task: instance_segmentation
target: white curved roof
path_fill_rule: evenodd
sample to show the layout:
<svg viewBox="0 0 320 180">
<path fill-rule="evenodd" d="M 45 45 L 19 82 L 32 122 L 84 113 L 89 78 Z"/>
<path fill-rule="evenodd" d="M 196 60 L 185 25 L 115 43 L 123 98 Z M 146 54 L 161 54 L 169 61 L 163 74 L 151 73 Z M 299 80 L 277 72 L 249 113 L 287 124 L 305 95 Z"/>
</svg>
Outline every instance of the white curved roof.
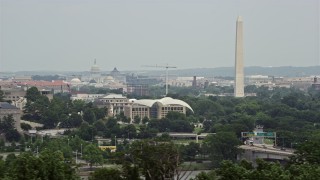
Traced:
<svg viewBox="0 0 320 180">
<path fill-rule="evenodd" d="M 168 105 L 179 105 L 184 106 L 191 110 L 193 113 L 193 109 L 190 106 L 190 105 L 183 101 L 182 100 L 174 99 L 170 97 L 164 97 L 166 98 L 152 100 L 148 99 L 135 100 L 134 103 L 134 104 L 138 104 L 146 106 L 151 107 L 156 103 L 160 103 L 165 106 Z"/>
</svg>

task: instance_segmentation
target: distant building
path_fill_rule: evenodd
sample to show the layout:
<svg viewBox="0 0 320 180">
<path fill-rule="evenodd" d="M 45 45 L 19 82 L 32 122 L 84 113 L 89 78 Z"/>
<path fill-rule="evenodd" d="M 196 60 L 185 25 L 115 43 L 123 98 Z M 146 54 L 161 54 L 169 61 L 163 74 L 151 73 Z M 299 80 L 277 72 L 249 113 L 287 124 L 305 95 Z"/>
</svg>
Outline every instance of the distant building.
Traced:
<svg viewBox="0 0 320 180">
<path fill-rule="evenodd" d="M 197 87 L 197 77 L 195 76 L 193 76 L 192 87 L 195 87 L 193 88 Z"/>
<path fill-rule="evenodd" d="M 92 79 L 93 81 L 94 79 L 95 83 L 100 83 L 101 81 L 101 74 L 99 66 L 96 64 L 96 60 L 94 60 L 94 65 L 92 65 L 90 72 L 91 77 L 90 77 L 92 82 Z"/>
<path fill-rule="evenodd" d="M 10 102 L 18 101 L 20 98 L 25 96 L 26 95 L 26 91 L 25 91 L 21 88 L 8 88 L 6 89 L 2 89 L 2 90 L 4 93 L 4 100 L 7 101 L 12 101 Z"/>
<path fill-rule="evenodd" d="M 262 75 L 249 75 L 251 76 L 246 76 L 245 79 L 246 84 L 249 85 L 263 86 L 263 85 L 272 83 L 273 81 L 273 77 L 266 76 Z"/>
<path fill-rule="evenodd" d="M 30 76 L 15 76 L 17 77 L 13 77 L 12 81 L 15 82 L 19 82 L 32 81 L 32 77 Z"/>
<path fill-rule="evenodd" d="M 312 87 L 315 91 L 316 90 L 320 91 L 320 82 L 318 82 L 318 78 L 316 77 L 314 77 L 314 81 L 312 85 Z"/>
<path fill-rule="evenodd" d="M 26 105 L 27 99 L 25 98 L 27 89 L 20 86 L 14 85 L 13 85 L 10 87 L 0 88 L 4 93 L 4 100 L 11 103 L 11 104 L 15 106 L 21 110 L 23 110 L 24 106 Z M 41 95 L 43 95 L 47 96 L 49 100 L 52 100 L 53 98 L 52 90 L 50 90 L 40 89 L 39 91 Z"/>
<path fill-rule="evenodd" d="M 105 94 L 82 94 L 78 93 L 80 94 L 73 94 L 70 98 L 72 101 L 77 100 L 82 100 L 86 102 L 93 102 L 101 97 L 105 96 L 103 95 Z"/>
<path fill-rule="evenodd" d="M 11 104 L 20 109 L 21 110 L 23 110 L 25 106 L 27 103 L 27 99 L 24 97 L 20 97 L 18 100 L 14 101 L 13 100 Z"/>
<path fill-rule="evenodd" d="M 152 100 L 150 99 L 132 100 L 132 104 L 126 106 L 124 111 L 124 115 L 132 119 L 136 116 L 139 116 L 140 118 L 144 118 L 144 117 L 160 119 L 164 118 L 168 113 L 169 112 L 173 111 L 181 113 L 186 114 L 187 109 L 191 110 L 193 113 L 193 109 L 185 102 L 181 100 L 175 99 L 168 97 L 164 97 L 166 98 Z"/>
<path fill-rule="evenodd" d="M 155 85 L 159 83 L 160 81 L 160 80 L 153 78 L 152 78 L 145 76 L 136 76 L 132 75 L 130 76 L 126 76 L 127 88 L 127 93 L 132 95 L 143 96 L 148 96 L 149 94 L 148 87 L 151 85 Z"/>
<path fill-rule="evenodd" d="M 294 77 L 292 78 L 285 78 L 283 79 L 283 83 L 288 84 L 290 84 L 292 88 L 293 87 L 297 88 L 303 91 L 307 91 L 312 85 L 314 82 L 314 78 L 312 77 Z"/>
<path fill-rule="evenodd" d="M 99 98 L 99 101 L 104 102 L 105 106 L 107 109 L 107 115 L 110 116 L 114 116 L 121 113 L 122 112 L 124 112 L 124 107 L 130 104 L 129 100 L 126 97 L 120 94 L 110 94 Z"/>
<path fill-rule="evenodd" d="M 62 80 L 55 80 L 51 81 L 27 81 L 19 83 L 16 84 L 26 90 L 31 87 L 35 87 L 40 91 L 44 91 L 48 92 L 49 91 L 54 94 L 58 93 L 69 92 L 70 92 L 70 85 L 66 82 Z"/>
<path fill-rule="evenodd" d="M 170 78 L 169 82 L 167 83 L 171 86 L 176 87 L 204 87 L 204 85 L 207 79 L 203 77 L 189 76 L 184 76 L 180 77 L 174 77 Z"/>
<path fill-rule="evenodd" d="M 4 116 L 12 115 L 14 120 L 14 124 L 15 128 L 19 131 L 21 131 L 20 122 L 21 119 L 21 115 L 22 113 L 20 109 L 6 102 L 0 102 L 0 116 L 1 120 L 2 120 Z"/>
<path fill-rule="evenodd" d="M 121 74 L 120 70 L 119 72 L 118 70 L 115 66 L 114 69 L 110 72 L 110 76 L 113 77 L 114 80 L 125 83 L 126 81 L 126 76 L 125 74 Z"/>
</svg>

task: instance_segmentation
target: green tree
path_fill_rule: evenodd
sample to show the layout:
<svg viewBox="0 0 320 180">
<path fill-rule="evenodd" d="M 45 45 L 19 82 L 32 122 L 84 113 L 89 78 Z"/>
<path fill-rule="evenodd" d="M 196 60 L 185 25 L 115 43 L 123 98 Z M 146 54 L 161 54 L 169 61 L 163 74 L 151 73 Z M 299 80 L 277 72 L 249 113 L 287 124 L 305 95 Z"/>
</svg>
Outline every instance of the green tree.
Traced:
<svg viewBox="0 0 320 180">
<path fill-rule="evenodd" d="M 84 112 L 83 116 L 83 120 L 89 123 L 89 124 L 93 124 L 97 119 L 96 120 L 96 116 L 93 110 L 89 109 L 86 109 Z"/>
<path fill-rule="evenodd" d="M 193 179 L 190 180 L 215 180 L 219 179 L 218 176 L 217 176 L 215 171 L 212 170 L 208 172 L 201 172 Z"/>
<path fill-rule="evenodd" d="M 121 174 L 123 173 L 121 171 L 117 169 L 105 168 L 100 168 L 96 170 L 90 175 L 89 180 L 124 180 L 124 179 Z"/>
<path fill-rule="evenodd" d="M 14 126 L 14 122 L 13 115 L 11 114 L 8 115 L 3 117 L 1 121 L 0 119 L 0 134 L 3 133 L 4 133 L 7 141 L 11 142 L 13 141 L 18 142 L 20 140 L 21 136 Z"/>
<path fill-rule="evenodd" d="M 27 131 L 33 128 L 31 126 L 30 124 L 22 123 L 20 125 L 22 130 L 23 129 L 25 131 Z"/>
<path fill-rule="evenodd" d="M 137 135 L 135 126 L 132 124 L 130 124 L 122 128 L 123 135 L 129 139 L 135 138 Z"/>
<path fill-rule="evenodd" d="M 44 162 L 43 165 L 46 173 L 46 177 L 50 180 L 71 179 L 69 180 L 76 179 L 77 179 L 75 173 L 74 169 L 73 169 L 68 165 L 64 162 L 64 157 L 62 152 L 60 151 L 45 150 L 40 153 L 40 157 L 39 158 Z"/>
<path fill-rule="evenodd" d="M 241 151 L 238 147 L 241 143 L 241 141 L 237 138 L 235 134 L 231 132 L 220 132 L 218 133 L 213 135 L 207 136 L 203 143 L 204 144 L 204 148 L 206 148 L 209 153 L 209 154 L 214 166 L 218 166 L 222 160 L 228 160 L 235 161 L 238 153 L 241 153 Z"/>
<path fill-rule="evenodd" d="M 182 152 L 185 157 L 185 159 L 190 160 L 194 160 L 196 155 L 200 152 L 200 144 L 194 142 L 190 142 L 188 145 L 184 146 L 183 150 Z"/>
<path fill-rule="evenodd" d="M 135 124 L 139 124 L 141 121 L 141 120 L 140 116 L 136 115 L 134 118 L 134 122 Z"/>
<path fill-rule="evenodd" d="M 145 124 L 150 121 L 148 117 L 145 116 L 142 120 L 142 123 Z"/>
<path fill-rule="evenodd" d="M 307 163 L 311 164 L 320 165 L 320 142 L 316 140 L 317 141 L 306 141 L 298 146 L 297 151 L 296 149 L 295 155 L 291 157 L 291 163 L 298 164 L 303 164 Z"/>
<path fill-rule="evenodd" d="M 103 159 L 102 153 L 100 149 L 94 145 L 93 144 L 89 144 L 91 145 L 87 145 L 84 149 L 83 155 L 84 153 L 84 159 L 88 161 L 90 165 L 90 167 L 91 169 L 93 165 L 97 163 L 100 164 L 102 163 Z"/>
<path fill-rule="evenodd" d="M 29 88 L 26 92 L 26 96 L 24 97 L 26 97 L 28 101 L 35 102 L 41 95 L 39 91 L 36 87 L 33 87 Z"/>
<path fill-rule="evenodd" d="M 0 92 L 0 102 L 4 101 L 4 93 L 1 89 Z"/>
<path fill-rule="evenodd" d="M 177 147 L 171 142 L 159 142 L 148 140 L 150 141 L 144 140 L 146 141 L 135 141 L 130 147 L 129 153 L 131 162 L 138 167 L 143 170 L 143 173 L 146 179 L 158 179 L 173 178 L 175 174 L 177 174 L 179 163 L 180 165 L 180 156 Z"/>
<path fill-rule="evenodd" d="M 10 167 L 8 171 L 7 170 L 7 175 L 8 179 L 31 180 L 29 179 L 46 179 L 46 171 L 44 167 L 44 163 L 41 159 L 36 157 L 29 153 L 21 153 L 10 165 Z"/>
<path fill-rule="evenodd" d="M 0 179 L 3 179 L 5 175 L 6 169 L 5 162 L 2 157 L 1 155 L 0 157 Z"/>
<path fill-rule="evenodd" d="M 82 139 L 88 141 L 92 141 L 94 140 L 94 136 L 98 133 L 97 132 L 94 126 L 90 125 L 86 122 L 83 122 L 80 127 L 76 132 L 77 135 Z"/>
<path fill-rule="evenodd" d="M 15 179 L 19 180 L 40 179 L 53 180 L 68 179 L 73 180 L 78 179 L 74 169 L 72 169 L 70 165 L 65 163 L 62 153 L 58 151 L 44 150 L 46 151 L 41 152 L 39 158 L 30 153 L 23 153 L 11 161 L 8 166 L 4 179 Z"/>
</svg>

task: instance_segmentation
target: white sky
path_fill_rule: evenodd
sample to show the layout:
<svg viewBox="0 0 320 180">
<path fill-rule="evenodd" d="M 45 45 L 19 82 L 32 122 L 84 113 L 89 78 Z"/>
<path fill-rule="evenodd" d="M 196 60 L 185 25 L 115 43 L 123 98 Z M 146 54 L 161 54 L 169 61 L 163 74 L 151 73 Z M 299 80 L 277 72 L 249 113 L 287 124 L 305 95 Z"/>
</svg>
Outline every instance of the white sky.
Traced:
<svg viewBox="0 0 320 180">
<path fill-rule="evenodd" d="M 72 70 L 76 71 L 89 70 L 95 59 L 102 70 L 111 70 L 116 66 L 120 71 L 124 70 L 147 69 L 143 65 L 168 65 L 176 66 L 180 69 L 191 68 L 234 66 L 235 36 L 235 23 L 238 15 L 242 15 L 244 20 L 245 66 L 312 66 L 320 64 L 319 51 L 319 15 L 319 0 L 0 0 L 0 71 L 43 70 Z"/>
</svg>

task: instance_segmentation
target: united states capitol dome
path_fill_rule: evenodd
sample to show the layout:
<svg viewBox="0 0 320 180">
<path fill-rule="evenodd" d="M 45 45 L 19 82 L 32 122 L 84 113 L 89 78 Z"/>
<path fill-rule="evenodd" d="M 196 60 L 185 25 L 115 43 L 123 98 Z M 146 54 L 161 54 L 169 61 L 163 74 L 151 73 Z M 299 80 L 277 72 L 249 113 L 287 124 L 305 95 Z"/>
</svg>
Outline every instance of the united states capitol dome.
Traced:
<svg viewBox="0 0 320 180">
<path fill-rule="evenodd" d="M 96 63 L 96 59 L 94 62 L 94 65 L 91 66 L 91 73 L 100 73 L 100 69 L 98 65 Z"/>
</svg>

